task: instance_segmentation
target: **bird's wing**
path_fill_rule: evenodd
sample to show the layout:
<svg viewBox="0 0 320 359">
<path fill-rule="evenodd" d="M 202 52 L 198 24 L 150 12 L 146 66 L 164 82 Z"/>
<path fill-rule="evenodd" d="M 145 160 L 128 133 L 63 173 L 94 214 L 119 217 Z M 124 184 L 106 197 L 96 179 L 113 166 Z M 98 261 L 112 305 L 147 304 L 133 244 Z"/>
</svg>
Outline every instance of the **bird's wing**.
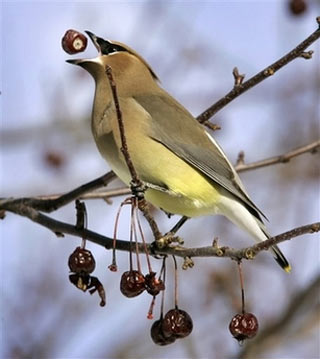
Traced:
<svg viewBox="0 0 320 359">
<path fill-rule="evenodd" d="M 166 95 L 134 96 L 135 100 L 149 113 L 151 118 L 150 131 L 150 137 L 163 145 L 182 159 L 187 162 L 209 178 L 231 193 L 240 200 L 257 219 L 261 220 L 260 215 L 265 216 L 255 205 L 250 199 L 243 186 L 240 179 L 235 170 L 220 147 L 212 137 L 206 132 L 204 128 L 186 109 L 170 96 Z M 179 116 L 179 121 L 176 120 Z"/>
</svg>

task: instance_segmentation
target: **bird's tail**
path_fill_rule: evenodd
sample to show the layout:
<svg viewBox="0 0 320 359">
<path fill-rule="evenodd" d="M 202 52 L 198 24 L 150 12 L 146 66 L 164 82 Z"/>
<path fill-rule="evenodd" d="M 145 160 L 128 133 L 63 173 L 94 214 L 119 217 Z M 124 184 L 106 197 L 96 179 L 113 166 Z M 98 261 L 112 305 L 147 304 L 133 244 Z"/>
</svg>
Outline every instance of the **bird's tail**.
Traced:
<svg viewBox="0 0 320 359">
<path fill-rule="evenodd" d="M 280 249 L 277 245 L 273 245 L 271 249 L 274 255 L 274 257 L 278 264 L 288 273 L 290 273 L 291 269 L 291 267 L 289 263 Z"/>
<path fill-rule="evenodd" d="M 224 192 L 224 195 L 220 197 L 219 213 L 220 213 L 226 216 L 234 223 L 247 232 L 250 233 L 257 242 L 265 241 L 271 237 L 268 232 L 258 213 L 255 215 L 248 210 L 245 206 L 229 194 Z M 289 274 L 291 267 L 289 263 L 277 245 L 273 245 L 270 249 L 275 259 L 280 266 Z"/>
<path fill-rule="evenodd" d="M 272 252 L 275 259 L 282 269 L 284 270 L 288 273 L 290 273 L 291 269 L 291 266 L 286 258 L 280 249 L 277 245 L 275 245 L 270 248 L 270 249 Z M 265 235 L 266 236 L 265 240 L 271 238 L 270 234 L 267 231 L 265 226 L 263 222 L 259 220 L 257 220 L 257 222 L 261 230 Z"/>
</svg>

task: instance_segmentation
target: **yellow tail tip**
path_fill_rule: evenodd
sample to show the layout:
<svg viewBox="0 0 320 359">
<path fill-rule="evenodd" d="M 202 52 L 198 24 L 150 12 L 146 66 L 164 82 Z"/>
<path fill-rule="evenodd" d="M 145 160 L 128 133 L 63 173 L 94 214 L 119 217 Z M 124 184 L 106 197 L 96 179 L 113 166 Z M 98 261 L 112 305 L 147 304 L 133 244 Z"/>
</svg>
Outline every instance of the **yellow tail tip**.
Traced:
<svg viewBox="0 0 320 359">
<path fill-rule="evenodd" d="M 284 269 L 286 273 L 290 273 L 292 268 L 290 265 L 287 266 L 282 269 Z"/>
</svg>

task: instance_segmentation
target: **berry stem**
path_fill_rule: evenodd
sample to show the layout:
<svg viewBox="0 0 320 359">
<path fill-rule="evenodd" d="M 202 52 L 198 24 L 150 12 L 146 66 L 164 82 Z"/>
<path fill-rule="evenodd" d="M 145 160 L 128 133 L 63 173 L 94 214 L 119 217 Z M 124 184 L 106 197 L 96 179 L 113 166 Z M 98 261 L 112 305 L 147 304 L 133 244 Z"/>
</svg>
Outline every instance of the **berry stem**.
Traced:
<svg viewBox="0 0 320 359">
<path fill-rule="evenodd" d="M 163 282 L 165 286 L 166 284 L 166 257 L 163 258 L 162 267 L 160 271 L 160 276 L 163 275 Z M 164 305 L 164 299 L 165 291 L 163 290 L 161 294 L 162 295 L 161 300 L 161 308 L 160 319 L 161 321 L 163 317 Z"/>
<path fill-rule="evenodd" d="M 123 207 L 124 203 L 123 201 L 120 205 L 116 215 L 115 223 L 114 228 L 113 240 L 112 257 L 112 262 L 111 266 L 113 269 L 117 268 L 116 259 L 116 244 L 117 234 L 119 219 L 122 207 Z"/>
<path fill-rule="evenodd" d="M 83 249 L 85 249 L 86 245 L 86 239 L 84 238 L 82 238 L 81 247 Z"/>
<path fill-rule="evenodd" d="M 175 308 L 178 309 L 178 275 L 177 262 L 175 257 L 174 255 L 172 256 L 174 263 L 174 281 L 175 279 L 174 288 L 174 300 Z"/>
<path fill-rule="evenodd" d="M 147 263 L 149 271 L 150 274 L 152 271 L 152 269 L 151 264 L 147 247 L 144 235 L 141 224 L 139 216 L 139 211 L 136 210 L 135 213 L 136 219 L 142 242 L 144 247 Z M 135 197 L 135 201 L 138 201 L 137 197 L 136 199 Z"/>
<path fill-rule="evenodd" d="M 134 207 L 133 198 L 131 198 L 131 211 L 130 230 L 130 271 L 134 270 L 133 269 L 132 247 L 133 245 L 133 235 L 134 237 L 136 248 L 137 264 L 137 268 L 139 272 L 140 273 L 141 273 L 141 269 L 138 255 L 137 242 L 136 230 L 135 226 L 134 217 L 134 212 L 135 208 Z"/>
<path fill-rule="evenodd" d="M 76 228 L 83 230 L 83 229 L 87 229 L 88 218 L 87 217 L 87 212 L 86 208 L 85 203 L 77 199 L 75 203 L 76 203 Z M 81 247 L 83 249 L 85 249 L 86 244 L 86 240 L 84 237 L 82 238 Z"/>
<path fill-rule="evenodd" d="M 245 312 L 245 297 L 244 282 L 243 273 L 241 263 L 241 261 L 239 261 L 238 264 L 238 268 L 240 283 L 241 291 L 242 309 L 242 314 L 246 313 Z"/>
<path fill-rule="evenodd" d="M 136 197 L 132 197 L 131 199 L 132 203 L 131 202 L 132 207 L 131 216 L 131 222 L 134 236 L 135 242 L 136 252 L 137 268 L 140 274 L 141 272 L 141 266 L 139 252 L 139 248 L 137 231 L 136 224 L 137 216 L 138 204 L 138 200 Z"/>
<path fill-rule="evenodd" d="M 110 270 L 113 271 L 117 271 L 116 256 L 116 247 L 117 233 L 120 215 L 121 211 L 123 206 L 130 203 L 130 198 L 127 198 L 121 203 L 117 212 L 115 221 L 113 239 L 112 258 L 112 263 L 109 267 Z"/>
</svg>

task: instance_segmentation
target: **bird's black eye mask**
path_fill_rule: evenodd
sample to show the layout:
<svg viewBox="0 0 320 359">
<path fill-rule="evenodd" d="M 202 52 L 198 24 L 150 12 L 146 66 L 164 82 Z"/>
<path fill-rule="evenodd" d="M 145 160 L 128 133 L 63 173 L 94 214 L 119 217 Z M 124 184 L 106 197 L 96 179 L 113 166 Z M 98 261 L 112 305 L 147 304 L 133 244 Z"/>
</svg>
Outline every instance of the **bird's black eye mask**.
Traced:
<svg viewBox="0 0 320 359">
<path fill-rule="evenodd" d="M 123 51 L 127 51 L 125 48 L 119 45 L 111 43 L 101 38 L 97 37 L 97 39 L 96 40 L 100 48 L 101 54 L 104 55 L 109 55 L 107 54 Z"/>
</svg>

